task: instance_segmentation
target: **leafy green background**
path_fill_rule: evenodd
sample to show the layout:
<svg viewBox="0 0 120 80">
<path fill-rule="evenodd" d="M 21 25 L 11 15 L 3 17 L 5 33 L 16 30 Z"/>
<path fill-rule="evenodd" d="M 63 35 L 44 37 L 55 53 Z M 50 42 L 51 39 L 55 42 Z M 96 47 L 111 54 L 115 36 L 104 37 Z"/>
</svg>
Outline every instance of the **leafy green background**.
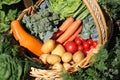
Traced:
<svg viewBox="0 0 120 80">
<path fill-rule="evenodd" d="M 20 13 L 22 9 L 23 8 L 25 7 L 20 7 L 24 5 L 20 3 L 22 3 L 22 1 L 20 0 L 0 0 L 0 33 L 3 32 L 5 32 L 9 30 L 10 29 L 10 25 L 9 27 L 11 21 L 15 19 Z"/>
</svg>

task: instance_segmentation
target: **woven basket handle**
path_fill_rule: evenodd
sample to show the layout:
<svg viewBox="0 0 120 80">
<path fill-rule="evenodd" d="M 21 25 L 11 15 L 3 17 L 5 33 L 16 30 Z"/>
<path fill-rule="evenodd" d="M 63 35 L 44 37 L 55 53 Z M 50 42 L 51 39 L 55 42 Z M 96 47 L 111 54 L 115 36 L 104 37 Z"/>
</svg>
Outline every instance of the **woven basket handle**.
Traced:
<svg viewBox="0 0 120 80">
<path fill-rule="evenodd" d="M 108 30 L 107 27 L 106 22 L 101 9 L 98 3 L 97 4 L 97 0 L 83 0 L 90 12 L 93 18 L 96 25 L 96 26 L 98 33 L 98 43 L 101 44 L 106 44 L 106 43 L 108 39 L 108 33 L 107 35 Z"/>
<path fill-rule="evenodd" d="M 39 6 L 40 6 L 40 5 L 44 0 L 39 0 L 34 5 L 32 3 L 26 3 L 24 2 L 24 5 L 25 5 L 26 9 L 23 10 L 22 13 L 18 16 L 17 20 L 19 20 L 20 21 L 26 13 L 27 15 L 33 15 L 35 13 L 36 9 L 38 9 Z M 24 0 L 24 1 L 29 1 L 29 0 Z M 32 0 L 30 0 L 32 2 Z M 29 5 L 29 4 L 31 4 Z M 31 6 L 30 6 L 31 5 Z M 29 6 L 29 7 L 28 7 Z"/>
</svg>

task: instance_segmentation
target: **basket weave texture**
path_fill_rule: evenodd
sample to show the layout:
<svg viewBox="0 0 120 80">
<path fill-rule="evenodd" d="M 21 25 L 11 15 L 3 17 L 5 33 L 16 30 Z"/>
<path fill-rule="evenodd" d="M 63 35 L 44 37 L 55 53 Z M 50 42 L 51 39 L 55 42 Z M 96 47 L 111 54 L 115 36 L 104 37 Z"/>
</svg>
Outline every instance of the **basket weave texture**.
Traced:
<svg viewBox="0 0 120 80">
<path fill-rule="evenodd" d="M 101 45 L 106 45 L 109 41 L 110 37 L 112 33 L 112 21 L 109 17 L 109 19 L 107 22 L 104 16 L 104 14 L 102 10 L 101 9 L 101 8 L 97 2 L 97 0 L 83 0 L 84 3 L 87 7 L 94 20 L 94 22 L 96 26 L 96 28 L 98 32 L 98 46 L 94 49 L 89 52 L 90 54 L 85 57 L 85 59 L 83 59 L 83 61 L 77 63 L 72 65 L 66 72 L 71 73 L 72 73 L 79 70 L 79 69 L 83 68 L 87 68 L 89 65 L 90 64 L 85 62 L 90 62 L 92 56 L 99 51 L 100 44 Z M 62 80 L 61 76 L 59 75 L 63 72 L 59 71 L 53 70 L 47 70 L 37 69 L 32 67 L 31 70 L 30 75 L 36 78 L 36 80 L 43 80 L 41 79 L 50 80 Z M 36 12 L 35 11 L 44 0 L 38 0 L 35 5 L 33 5 L 23 10 L 23 11 L 19 16 L 17 19 L 17 20 L 21 21 L 22 18 L 25 14 L 32 15 Z"/>
</svg>

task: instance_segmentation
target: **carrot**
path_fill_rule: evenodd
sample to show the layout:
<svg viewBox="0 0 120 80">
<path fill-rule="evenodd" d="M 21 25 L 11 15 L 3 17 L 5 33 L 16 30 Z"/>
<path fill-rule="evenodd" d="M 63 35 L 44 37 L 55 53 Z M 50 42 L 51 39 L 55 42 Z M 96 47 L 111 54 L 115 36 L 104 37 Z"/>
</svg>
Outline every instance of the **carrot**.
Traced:
<svg viewBox="0 0 120 80">
<path fill-rule="evenodd" d="M 64 42 L 64 44 L 68 41 L 73 41 L 78 34 L 82 31 L 83 25 L 81 25 L 76 31 L 68 40 Z"/>
<path fill-rule="evenodd" d="M 81 20 L 79 19 L 75 21 L 74 21 L 66 31 L 56 40 L 57 42 L 62 44 L 63 43 L 72 35 L 73 35 L 73 33 L 77 30 L 81 23 Z"/>
<path fill-rule="evenodd" d="M 18 20 L 15 20 L 11 22 L 11 28 L 13 35 L 18 42 L 19 40 L 20 46 L 24 46 L 23 47 L 28 49 L 30 51 L 37 56 L 40 56 L 42 53 L 41 48 L 43 44 L 43 43 L 31 35 L 26 32 L 22 27 Z"/>
<path fill-rule="evenodd" d="M 74 18 L 72 17 L 70 17 L 66 19 L 59 28 L 57 32 L 54 34 L 52 38 L 55 39 L 59 37 L 70 25 L 74 22 Z"/>
</svg>

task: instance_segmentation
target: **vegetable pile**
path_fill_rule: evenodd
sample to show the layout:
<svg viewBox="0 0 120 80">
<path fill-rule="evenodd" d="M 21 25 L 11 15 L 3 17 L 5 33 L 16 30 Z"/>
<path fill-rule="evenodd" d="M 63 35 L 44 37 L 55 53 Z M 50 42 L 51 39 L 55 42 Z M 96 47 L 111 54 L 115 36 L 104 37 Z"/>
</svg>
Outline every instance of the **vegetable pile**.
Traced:
<svg viewBox="0 0 120 80">
<path fill-rule="evenodd" d="M 41 60 L 43 64 L 47 64 L 48 66 L 48 64 L 52 65 L 52 69 L 56 70 L 60 70 L 61 71 L 64 67 L 65 70 L 69 69 L 69 67 L 73 64 L 79 62 L 83 60 L 85 56 L 81 51 L 77 51 L 77 50 L 73 53 L 71 53 L 74 51 L 72 50 L 71 49 L 72 52 L 69 51 L 66 51 L 66 48 L 62 45 L 57 43 L 56 44 L 54 40 L 50 39 L 51 40 L 46 41 L 43 45 L 41 49 L 42 49 L 43 53 L 39 58 Z M 66 67 L 66 64 L 68 65 L 70 65 Z M 57 65 L 58 64 L 60 65 Z"/>
<path fill-rule="evenodd" d="M 86 58 L 89 53 L 92 49 L 96 48 L 98 39 L 98 33 L 96 29 L 96 27 L 92 18 L 88 10 L 84 4 L 83 1 L 79 0 L 45 0 L 40 6 L 34 15 L 29 16 L 26 14 L 23 18 L 21 22 L 15 20 L 24 8 L 19 8 L 19 6 L 24 3 L 20 0 L 13 1 L 11 0 L 5 0 L 0 2 L 0 16 L 1 14 L 0 21 L 0 72 L 1 70 L 0 76 L 0 80 L 33 80 L 33 77 L 30 76 L 30 68 L 33 67 L 43 69 L 50 69 L 59 71 L 63 71 L 63 68 L 66 72 L 73 64 L 80 62 Z M 103 44 L 102 47 L 101 45 L 99 52 L 92 57 L 92 61 L 94 61 L 94 63 L 90 62 L 90 67 L 83 69 L 71 74 L 62 73 L 61 77 L 65 80 L 119 80 L 120 70 L 120 35 L 116 23 L 114 29 L 114 34 L 115 34 L 112 38 L 106 49 Z M 120 11 L 119 6 L 119 1 L 117 0 L 112 1 L 98 0 L 98 1 L 102 8 L 109 11 L 111 17 L 115 20 L 119 19 L 118 12 Z M 10 29 L 11 28 L 13 35 L 9 34 Z M 11 27 L 10 28 L 10 23 L 11 23 Z M 114 13 L 115 15 L 112 14 Z"/>
</svg>

